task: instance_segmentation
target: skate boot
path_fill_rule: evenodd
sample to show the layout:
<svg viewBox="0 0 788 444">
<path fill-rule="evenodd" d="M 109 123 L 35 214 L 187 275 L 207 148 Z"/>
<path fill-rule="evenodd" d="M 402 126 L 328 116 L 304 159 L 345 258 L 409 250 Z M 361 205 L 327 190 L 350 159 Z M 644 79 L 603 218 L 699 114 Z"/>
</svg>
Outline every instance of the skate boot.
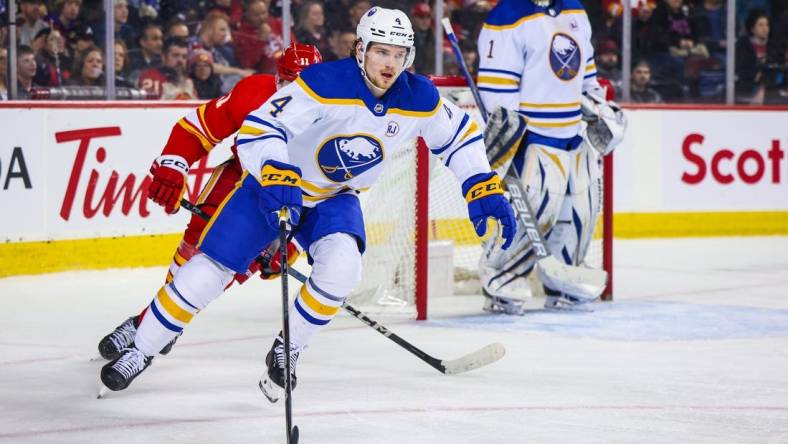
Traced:
<svg viewBox="0 0 788 444">
<path fill-rule="evenodd" d="M 501 313 L 511 315 L 524 315 L 524 300 L 490 294 L 484 289 L 482 289 L 485 298 L 483 308 L 483 310 L 492 313 Z"/>
<path fill-rule="evenodd" d="M 110 390 L 117 391 L 124 389 L 151 364 L 153 357 L 146 356 L 132 345 L 132 347 L 123 349 L 119 357 L 103 366 L 100 374 L 102 383 Z"/>
<path fill-rule="evenodd" d="M 275 339 L 271 349 L 266 356 L 267 373 L 263 375 L 258 385 L 263 394 L 272 402 L 277 402 L 284 392 L 285 378 L 285 359 L 284 342 L 281 333 Z M 295 389 L 297 381 L 296 372 L 296 363 L 300 352 L 291 344 L 290 357 L 291 383 L 292 385 L 291 390 Z"/>
<path fill-rule="evenodd" d="M 130 347 L 133 344 L 137 329 L 137 315 L 129 318 L 120 325 L 112 332 L 104 337 L 98 344 L 98 349 L 100 354 L 104 359 L 113 360 L 119 357 L 123 349 Z M 170 352 L 174 344 L 182 333 L 182 331 L 160 351 L 160 355 L 165 355 Z"/>
<path fill-rule="evenodd" d="M 565 311 L 594 312 L 593 303 L 595 299 L 576 296 L 564 293 L 544 287 L 546 298 L 544 308 L 550 310 Z"/>
</svg>

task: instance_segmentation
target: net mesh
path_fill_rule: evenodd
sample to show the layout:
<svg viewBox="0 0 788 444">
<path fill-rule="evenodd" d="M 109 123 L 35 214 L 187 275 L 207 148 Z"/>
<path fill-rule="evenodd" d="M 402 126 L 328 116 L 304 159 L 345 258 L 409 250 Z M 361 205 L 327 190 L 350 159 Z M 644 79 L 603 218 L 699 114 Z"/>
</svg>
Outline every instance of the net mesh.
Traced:
<svg viewBox="0 0 788 444">
<path fill-rule="evenodd" d="M 415 295 L 416 268 L 415 257 L 416 194 L 423 191 L 417 188 L 415 164 L 417 145 L 416 141 L 392 157 L 378 183 L 361 197 L 367 232 L 367 250 L 363 258 L 363 279 L 349 300 L 356 306 L 371 313 L 412 315 L 416 314 Z M 454 284 L 453 293 L 481 294 L 477 269 L 481 252 L 480 241 L 467 217 L 467 205 L 461 194 L 460 184 L 449 169 L 430 156 L 428 237 L 429 243 L 451 241 Z M 482 119 L 468 87 L 442 87 L 436 82 L 442 95 L 466 111 L 484 128 Z M 596 268 L 602 268 L 602 223 L 597 223 L 593 241 L 586 258 L 586 264 Z M 488 230 L 488 235 L 494 234 L 496 230 Z"/>
</svg>

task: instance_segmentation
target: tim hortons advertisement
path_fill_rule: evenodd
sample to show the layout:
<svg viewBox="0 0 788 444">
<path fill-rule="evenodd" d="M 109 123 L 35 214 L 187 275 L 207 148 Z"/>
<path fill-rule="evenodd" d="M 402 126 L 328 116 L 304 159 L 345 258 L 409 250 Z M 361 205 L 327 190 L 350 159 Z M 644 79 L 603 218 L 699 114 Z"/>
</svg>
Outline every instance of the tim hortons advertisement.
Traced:
<svg viewBox="0 0 788 444">
<path fill-rule="evenodd" d="M 4 136 L 0 152 L 0 204 L 5 211 L 0 219 L 0 229 L 3 241 L 29 241 L 169 233 L 181 231 L 188 216 L 185 210 L 174 216 L 166 215 L 161 208 L 145 198 L 149 183 L 148 170 L 152 161 L 159 153 L 176 121 L 189 110 L 187 105 L 156 108 L 133 108 L 17 109 L 1 108 L 0 113 Z M 189 176 L 189 190 L 186 197 L 195 201 L 196 193 L 208 180 L 213 167 L 229 155 L 229 142 L 214 150 L 206 161 L 192 167 Z"/>
<path fill-rule="evenodd" d="M 788 211 L 788 111 L 764 110 L 636 110 L 629 111 L 630 125 L 626 141 L 616 151 L 615 170 L 616 212 L 629 212 Z"/>
</svg>

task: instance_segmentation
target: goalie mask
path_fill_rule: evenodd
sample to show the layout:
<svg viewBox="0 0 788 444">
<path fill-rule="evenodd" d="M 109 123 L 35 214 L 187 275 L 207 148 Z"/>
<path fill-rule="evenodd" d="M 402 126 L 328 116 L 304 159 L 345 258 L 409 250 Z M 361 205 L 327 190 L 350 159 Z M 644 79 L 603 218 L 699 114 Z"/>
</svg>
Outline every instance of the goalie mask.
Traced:
<svg viewBox="0 0 788 444">
<path fill-rule="evenodd" d="M 372 43 L 378 43 L 394 45 L 404 47 L 408 51 L 403 65 L 397 75 L 411 66 L 415 58 L 414 33 L 410 20 L 405 13 L 399 10 L 373 7 L 364 14 L 359 23 L 356 30 L 356 35 L 361 44 L 356 53 L 356 60 L 363 76 L 367 78 L 364 65 L 364 56 Z"/>
</svg>

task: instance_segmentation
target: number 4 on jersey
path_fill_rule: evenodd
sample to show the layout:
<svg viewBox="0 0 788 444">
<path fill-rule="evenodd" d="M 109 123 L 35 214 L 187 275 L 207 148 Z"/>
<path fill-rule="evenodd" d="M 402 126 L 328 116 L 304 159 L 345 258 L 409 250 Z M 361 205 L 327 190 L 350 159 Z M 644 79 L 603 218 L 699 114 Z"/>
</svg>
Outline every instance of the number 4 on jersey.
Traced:
<svg viewBox="0 0 788 444">
<path fill-rule="evenodd" d="M 285 106 L 293 99 L 290 95 L 285 97 L 276 99 L 270 102 L 274 109 L 269 113 L 273 117 L 277 117 L 278 114 L 283 111 Z"/>
</svg>

